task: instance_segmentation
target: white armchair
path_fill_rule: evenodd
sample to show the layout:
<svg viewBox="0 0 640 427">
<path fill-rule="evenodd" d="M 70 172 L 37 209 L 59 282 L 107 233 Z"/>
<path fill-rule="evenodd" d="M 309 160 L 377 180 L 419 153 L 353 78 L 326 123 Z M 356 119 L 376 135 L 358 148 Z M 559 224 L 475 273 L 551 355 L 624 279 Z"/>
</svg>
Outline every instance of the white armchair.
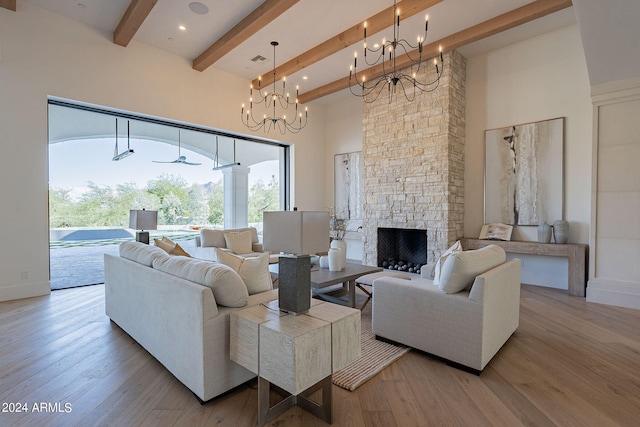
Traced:
<svg viewBox="0 0 640 427">
<path fill-rule="evenodd" d="M 373 282 L 372 330 L 376 337 L 400 343 L 426 352 L 445 359 L 477 373 L 481 372 L 487 364 L 515 331 L 519 324 L 520 284 L 520 259 L 503 262 L 471 279 L 473 284 L 456 293 L 446 293 L 442 290 L 444 283 L 436 285 L 433 280 L 422 278 L 409 280 L 393 278 L 380 278 Z M 466 255 L 467 261 L 479 251 L 468 251 L 460 258 L 448 258 L 442 269 L 452 273 L 451 267 L 464 268 L 459 262 Z M 479 268 L 476 261 L 474 267 Z"/>
</svg>

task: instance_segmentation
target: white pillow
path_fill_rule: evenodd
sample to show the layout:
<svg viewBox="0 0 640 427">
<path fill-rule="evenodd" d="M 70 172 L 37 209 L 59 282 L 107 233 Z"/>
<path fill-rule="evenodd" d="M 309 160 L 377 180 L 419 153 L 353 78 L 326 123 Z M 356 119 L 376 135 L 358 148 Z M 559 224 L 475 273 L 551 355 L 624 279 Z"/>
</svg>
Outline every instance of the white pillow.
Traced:
<svg viewBox="0 0 640 427">
<path fill-rule="evenodd" d="M 440 280 L 440 290 L 448 294 L 457 293 L 472 285 L 477 276 L 505 262 L 506 258 L 505 252 L 500 246 L 494 245 L 489 245 L 480 249 L 453 253 L 446 259 L 442 266 Z"/>
<path fill-rule="evenodd" d="M 266 252 L 256 257 L 250 257 L 244 258 L 216 248 L 216 254 L 218 262 L 222 263 L 234 269 L 241 277 L 245 284 L 249 295 L 267 291 L 273 289 L 271 276 L 269 270 L 269 265 L 270 253 Z"/>
<path fill-rule="evenodd" d="M 434 266 L 432 274 L 433 280 L 435 285 L 440 285 L 440 281 L 442 266 L 449 256 L 454 253 L 458 253 L 462 252 L 461 242 L 458 239 L 451 247 L 447 249 L 444 254 L 442 254 Z"/>
<path fill-rule="evenodd" d="M 200 260 L 179 256 L 155 259 L 153 263 L 153 268 L 212 289 L 217 304 L 222 306 L 231 307 L 244 307 L 248 302 L 248 294 L 247 289 L 241 277 L 231 268 L 225 265 L 208 261 Z"/>
<path fill-rule="evenodd" d="M 252 241 L 251 230 L 239 232 L 225 232 L 224 236 L 227 248 L 231 249 L 232 252 L 236 254 L 246 254 L 252 252 Z"/>
</svg>

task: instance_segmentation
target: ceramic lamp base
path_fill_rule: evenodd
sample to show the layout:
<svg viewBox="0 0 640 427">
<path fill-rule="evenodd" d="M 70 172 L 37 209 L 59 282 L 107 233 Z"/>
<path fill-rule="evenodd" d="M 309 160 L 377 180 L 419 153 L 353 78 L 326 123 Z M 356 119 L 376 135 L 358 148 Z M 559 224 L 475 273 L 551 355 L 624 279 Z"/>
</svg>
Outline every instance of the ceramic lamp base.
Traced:
<svg viewBox="0 0 640 427">
<path fill-rule="evenodd" d="M 139 242 L 147 244 L 151 243 L 150 242 L 149 232 L 140 231 L 142 232 L 136 232 L 136 241 Z"/>
</svg>

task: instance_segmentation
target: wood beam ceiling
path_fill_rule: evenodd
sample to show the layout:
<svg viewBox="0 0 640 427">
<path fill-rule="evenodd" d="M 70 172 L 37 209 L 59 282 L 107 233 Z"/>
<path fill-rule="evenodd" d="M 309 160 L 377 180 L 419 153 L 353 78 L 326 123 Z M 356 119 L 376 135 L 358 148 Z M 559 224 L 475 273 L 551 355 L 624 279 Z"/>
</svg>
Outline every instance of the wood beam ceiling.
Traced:
<svg viewBox="0 0 640 427">
<path fill-rule="evenodd" d="M 436 56 L 441 45 L 444 52 L 451 51 L 471 43 L 507 30 L 566 8 L 572 6 L 572 0 L 538 0 L 498 16 L 429 44 L 423 47 L 423 57 L 427 58 Z M 302 104 L 350 87 L 349 76 L 340 79 L 318 88 L 299 95 L 298 100 Z M 364 75 L 368 82 L 383 75 L 381 64 L 375 66 L 358 73 L 360 80 Z M 396 58 L 397 66 L 402 69 L 412 64 L 407 54 Z M 414 51 L 408 54 L 416 57 L 418 52 Z"/>
<path fill-rule="evenodd" d="M 276 80 L 294 73 L 362 40 L 363 34 L 364 22 L 367 21 L 367 30 L 369 34 L 374 34 L 387 28 L 393 24 L 394 6 L 391 6 L 346 30 L 276 68 Z M 405 19 L 429 8 L 443 1 L 444 0 L 403 0 L 396 5 L 400 9 L 401 19 Z M 259 82 L 257 78 L 252 82 L 253 87 L 259 87 Z M 271 70 L 264 74 L 272 77 L 274 70 Z"/>
<path fill-rule="evenodd" d="M 155 5 L 158 0 L 131 0 L 131 2 L 113 34 L 113 43 L 126 47 L 132 39 Z"/>
<path fill-rule="evenodd" d="M 198 71 L 203 71 L 239 45 L 261 29 L 298 2 L 300 0 L 267 0 L 258 7 L 197 57 L 193 61 L 192 68 Z"/>
<path fill-rule="evenodd" d="M 17 0 L 0 0 L 0 7 L 8 9 L 15 12 L 16 10 L 16 6 Z"/>
</svg>

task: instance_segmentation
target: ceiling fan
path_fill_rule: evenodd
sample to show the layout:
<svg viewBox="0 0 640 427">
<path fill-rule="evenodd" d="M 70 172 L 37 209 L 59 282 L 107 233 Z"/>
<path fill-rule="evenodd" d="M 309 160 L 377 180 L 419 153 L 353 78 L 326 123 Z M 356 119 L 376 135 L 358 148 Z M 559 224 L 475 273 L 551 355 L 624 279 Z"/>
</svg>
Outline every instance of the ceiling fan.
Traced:
<svg viewBox="0 0 640 427">
<path fill-rule="evenodd" d="M 116 117 L 116 138 L 114 151 L 114 155 L 111 161 L 118 161 L 123 159 L 133 154 L 134 154 L 134 150 L 130 148 L 130 125 L 128 120 L 127 123 L 127 150 L 120 153 L 118 151 L 118 120 Z"/>
<path fill-rule="evenodd" d="M 180 129 L 178 129 L 178 155 L 179 155 L 177 159 L 172 161 L 155 161 L 155 160 L 152 162 L 159 163 L 173 163 L 177 164 L 194 165 L 201 165 L 201 163 L 190 162 L 186 161 L 186 156 L 181 155 L 181 146 Z"/>
</svg>

